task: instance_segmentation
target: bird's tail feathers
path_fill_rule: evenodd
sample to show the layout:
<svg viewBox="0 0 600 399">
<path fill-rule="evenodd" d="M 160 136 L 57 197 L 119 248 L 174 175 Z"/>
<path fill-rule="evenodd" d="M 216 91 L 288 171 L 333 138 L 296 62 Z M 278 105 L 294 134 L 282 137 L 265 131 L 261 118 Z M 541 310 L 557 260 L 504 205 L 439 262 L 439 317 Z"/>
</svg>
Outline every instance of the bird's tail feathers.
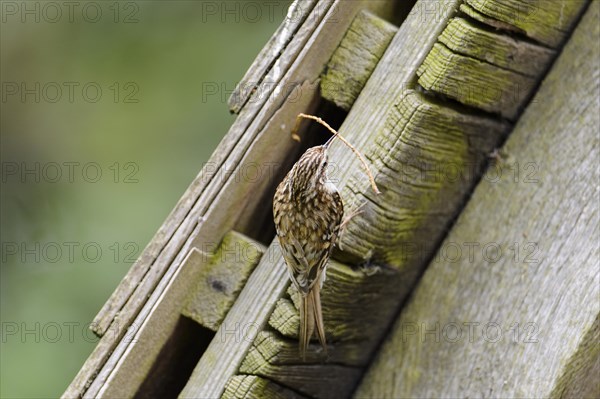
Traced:
<svg viewBox="0 0 600 399">
<path fill-rule="evenodd" d="M 325 351 L 327 354 L 327 350 L 324 325 L 321 307 L 320 294 L 320 286 L 316 283 L 307 294 L 302 296 L 301 299 L 302 303 L 300 309 L 300 323 L 299 340 L 300 352 L 303 360 L 305 360 L 305 356 L 308 345 L 316 327 L 317 337 Z"/>
</svg>

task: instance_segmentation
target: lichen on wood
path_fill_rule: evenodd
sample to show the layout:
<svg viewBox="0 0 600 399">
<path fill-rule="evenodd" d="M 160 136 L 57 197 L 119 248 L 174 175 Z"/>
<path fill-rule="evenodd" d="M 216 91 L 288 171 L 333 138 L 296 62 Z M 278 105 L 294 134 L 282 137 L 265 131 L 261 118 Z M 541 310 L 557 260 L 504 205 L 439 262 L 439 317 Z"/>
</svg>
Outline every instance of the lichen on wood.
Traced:
<svg viewBox="0 0 600 399">
<path fill-rule="evenodd" d="M 255 370 L 263 368 L 265 363 L 270 363 L 274 365 L 298 364 L 301 357 L 297 337 L 291 339 L 281 336 L 277 331 L 269 329 L 265 329 L 258 334 L 242 364 L 241 370 L 247 373 L 251 373 Z M 314 342 L 310 344 L 310 349 L 305 355 L 305 363 L 310 364 L 316 364 L 325 362 L 354 367 L 364 367 L 368 364 L 370 357 L 368 351 L 365 349 L 364 342 L 356 341 L 352 342 L 328 342 L 328 349 L 326 354 L 318 343 Z"/>
<path fill-rule="evenodd" d="M 426 89 L 441 93 L 466 105 L 501 115 L 512 120 L 516 118 L 528 99 L 537 79 L 504 69 L 482 61 L 455 53 L 443 44 L 436 43 L 422 65 L 417 72 L 419 76 L 419 83 Z"/>
<path fill-rule="evenodd" d="M 415 91 L 405 92 L 391 112 L 383 129 L 377 134 L 371 147 L 364 154 L 371 159 L 376 171 L 376 181 L 383 194 L 374 196 L 366 188 L 364 179 L 357 177 L 350 181 L 344 196 L 354 202 L 349 206 L 357 207 L 362 204 L 361 213 L 353 218 L 342 238 L 342 244 L 346 254 L 371 262 L 388 265 L 398 270 L 410 270 L 428 258 L 472 186 L 476 181 L 489 154 L 501 140 L 510 126 L 503 122 L 450 107 L 432 100 Z"/>
<path fill-rule="evenodd" d="M 496 66 L 528 76 L 537 78 L 545 71 L 556 52 L 551 49 L 532 43 L 516 39 L 501 33 L 484 28 L 485 25 L 477 25 L 465 18 L 456 17 L 452 19 L 440 36 L 438 40 L 451 50 L 457 53 L 481 60 Z"/>
<path fill-rule="evenodd" d="M 482 14 L 513 26 L 531 38 L 550 47 L 558 47 L 572 29 L 575 22 L 588 0 L 564 0 L 560 1 L 552 0 L 533 1 L 511 0 L 466 0 L 466 3 Z"/>
</svg>

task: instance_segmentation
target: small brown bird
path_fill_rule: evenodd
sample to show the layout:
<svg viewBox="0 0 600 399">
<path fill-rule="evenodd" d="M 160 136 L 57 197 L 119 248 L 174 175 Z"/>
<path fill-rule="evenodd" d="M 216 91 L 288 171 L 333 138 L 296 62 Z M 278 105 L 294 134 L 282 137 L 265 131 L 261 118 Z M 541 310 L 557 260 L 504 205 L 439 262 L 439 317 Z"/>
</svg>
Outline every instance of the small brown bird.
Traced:
<svg viewBox="0 0 600 399">
<path fill-rule="evenodd" d="M 316 327 L 317 337 L 326 352 L 327 349 L 320 297 L 320 291 L 326 276 L 326 267 L 338 235 L 344 212 L 341 198 L 336 187 L 327 177 L 328 156 L 327 151 L 332 141 L 338 137 L 357 153 L 366 168 L 375 191 L 378 193 L 375 183 L 363 159 L 354 148 L 334 130 L 319 118 L 309 115 L 300 114 L 297 119 L 306 118 L 316 120 L 335 134 L 325 144 L 309 148 L 292 168 L 276 189 L 273 205 L 274 221 L 283 256 L 287 266 L 290 279 L 301 295 L 299 342 L 300 352 L 304 360 L 307 347 Z M 293 137 L 297 137 L 294 131 Z"/>
</svg>

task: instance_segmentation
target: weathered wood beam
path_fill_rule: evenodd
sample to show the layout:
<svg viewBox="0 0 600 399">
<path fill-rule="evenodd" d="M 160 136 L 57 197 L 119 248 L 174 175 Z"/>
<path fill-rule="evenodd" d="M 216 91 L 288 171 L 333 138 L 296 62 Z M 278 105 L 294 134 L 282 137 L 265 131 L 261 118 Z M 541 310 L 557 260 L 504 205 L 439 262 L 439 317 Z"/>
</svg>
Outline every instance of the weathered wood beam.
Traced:
<svg viewBox="0 0 600 399">
<path fill-rule="evenodd" d="M 459 9 L 466 14 L 465 18 L 457 17 L 452 19 L 417 72 L 419 76 L 419 84 L 425 88 L 458 101 L 463 104 L 506 117 L 514 122 L 525 105 L 563 40 L 580 14 L 585 2 L 573 1 L 568 5 L 563 2 L 552 2 L 544 1 L 532 3 L 524 2 L 517 3 L 510 0 L 496 0 L 483 3 L 475 1 L 468 2 L 502 21 L 500 26 L 488 18 L 480 18 L 478 13 L 465 4 Z M 532 27 L 535 36 L 539 27 L 545 35 L 553 36 L 551 48 L 519 38 L 509 37 L 505 30 L 516 31 L 525 26 Z M 540 14 L 547 18 L 541 28 L 539 18 Z"/>
<path fill-rule="evenodd" d="M 235 301 L 244 284 L 264 253 L 266 249 L 262 244 L 233 231 L 225 235 L 219 247 L 211 258 L 200 270 L 195 289 L 188 294 L 187 301 L 181 312 L 185 316 L 190 318 L 206 328 L 216 331 L 227 313 Z"/>
<path fill-rule="evenodd" d="M 510 36 L 492 31 L 484 25 L 477 24 L 471 19 L 457 17 L 450 20 L 449 24 L 438 39 L 443 44 L 455 53 L 461 54 L 517 73 L 536 78 L 545 72 L 556 53 L 556 50 L 526 41 L 516 39 Z"/>
<path fill-rule="evenodd" d="M 600 389 L 598 385 L 600 282 L 598 233 L 600 229 L 598 171 L 600 117 L 597 111 L 600 106 L 600 51 L 595 44 L 600 38 L 600 3 L 593 2 L 503 148 L 506 159 L 498 161 L 496 179 L 483 179 L 421 280 L 355 394 L 356 398 L 430 397 L 599 397 Z M 443 250 L 451 247 L 462 250 L 449 261 Z"/>
<path fill-rule="evenodd" d="M 418 71 L 420 85 L 427 89 L 443 94 L 466 105 L 481 109 L 491 113 L 496 113 L 514 121 L 525 104 L 539 77 L 534 78 L 489 64 L 475 59 L 455 53 L 442 44 L 436 43 L 421 67 Z"/>
<path fill-rule="evenodd" d="M 240 367 L 239 373 L 261 376 L 285 387 L 291 387 L 294 391 L 313 398 L 323 398 L 348 397 L 354 389 L 355 384 L 362 374 L 362 369 L 333 363 L 325 365 L 303 363 L 298 357 L 296 362 L 279 365 L 265 359 L 258 350 L 251 350 Z"/>
<path fill-rule="evenodd" d="M 521 33 L 538 42 L 554 48 L 559 47 L 572 30 L 577 19 L 588 0 L 564 0 L 560 1 L 552 0 L 496 0 L 492 1 L 486 0 L 465 0 L 465 2 L 484 17 L 486 22 L 495 20 L 505 24 L 497 26 L 502 30 L 506 25 L 512 26 L 511 30 Z"/>
<path fill-rule="evenodd" d="M 183 304 L 185 304 L 190 292 L 188 287 L 196 285 L 205 266 L 209 265 L 213 257 L 212 254 L 193 249 L 181 263 L 181 267 L 170 283 L 170 289 L 163 294 L 160 307 L 154 310 L 155 318 L 143 320 L 143 324 L 134 324 L 128 327 L 126 337 L 118 344 L 123 344 L 110 355 L 106 363 L 92 381 L 83 396 L 87 398 L 96 397 L 133 397 L 145 380 L 153 365 L 154 361 L 159 355 L 163 346 L 167 342 L 180 318 L 180 311 Z M 158 338 L 148 339 L 143 335 L 139 339 L 141 331 L 152 331 L 156 334 L 161 333 Z M 156 340 L 162 341 L 163 345 L 155 345 Z M 131 350 L 128 346 L 135 346 L 135 351 Z"/>
<path fill-rule="evenodd" d="M 270 365 L 280 366 L 287 365 L 296 365 L 303 362 L 298 361 L 301 357 L 298 347 L 297 331 L 293 331 L 293 339 L 284 337 L 276 331 L 267 328 L 259 332 L 239 370 L 246 370 L 266 368 Z M 310 351 L 307 351 L 305 364 L 310 364 L 314 367 L 323 366 L 322 372 L 326 372 L 326 363 L 333 363 L 353 367 L 363 367 L 368 364 L 369 359 L 362 343 L 358 342 L 330 342 L 326 355 L 318 343 L 311 343 Z M 298 325 L 298 313 L 294 310 L 293 315 L 296 326 Z"/>
<path fill-rule="evenodd" d="M 334 343 L 341 341 L 362 343 L 362 352 L 359 358 L 352 360 L 352 363 L 363 364 L 376 343 L 371 338 L 378 335 L 381 320 L 391 317 L 389 313 L 390 303 L 395 304 L 394 294 L 397 290 L 397 286 L 407 277 L 394 270 L 383 270 L 369 274 L 364 270 L 350 267 L 335 261 L 331 261 L 327 271 L 327 277 L 322 290 L 322 303 L 326 334 L 329 341 Z M 285 336 L 297 339 L 299 320 L 297 310 L 300 304 L 300 296 L 295 288 L 291 287 L 287 291 L 287 295 L 280 300 L 269 322 L 270 326 L 274 328 Z M 334 355 L 337 350 L 333 349 L 329 356 Z M 364 315 L 358 319 L 357 314 Z"/>
<path fill-rule="evenodd" d="M 398 28 L 385 20 L 374 15 L 367 11 L 361 11 L 353 21 L 340 44 L 333 54 L 327 65 L 325 73 L 321 81 L 321 96 L 325 99 L 331 101 L 337 106 L 347 111 L 351 108 Z"/>
<path fill-rule="evenodd" d="M 477 180 L 489 155 L 500 142 L 511 127 L 503 121 L 472 113 L 465 109 L 455 108 L 412 90 L 406 90 L 397 99 L 386 120 L 386 124 L 378 131 L 366 156 L 371 159 L 376 171 L 375 179 L 382 191 L 381 195 L 375 196 L 365 189 L 365 179 L 357 177 L 350 181 L 345 192 L 356 208 L 362 204 L 361 213 L 351 220 L 341 240 L 346 252 L 359 255 L 359 259 L 373 263 L 386 265 L 398 270 L 409 271 L 412 278 L 405 281 L 405 288 L 409 290 L 415 278 L 432 252 Z"/>
</svg>

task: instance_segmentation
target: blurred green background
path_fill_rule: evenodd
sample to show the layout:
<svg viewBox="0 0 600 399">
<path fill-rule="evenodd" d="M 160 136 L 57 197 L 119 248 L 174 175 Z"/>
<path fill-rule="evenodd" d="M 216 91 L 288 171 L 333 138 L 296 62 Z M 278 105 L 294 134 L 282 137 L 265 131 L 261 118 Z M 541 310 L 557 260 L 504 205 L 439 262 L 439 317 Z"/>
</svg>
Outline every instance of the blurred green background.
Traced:
<svg viewBox="0 0 600 399">
<path fill-rule="evenodd" d="M 1 198 L 1 372 L 0 395 L 4 398 L 48 398 L 60 396 L 98 342 L 87 327 L 229 128 L 235 117 L 228 113 L 226 101 L 232 89 L 284 17 L 290 1 L 264 1 L 195 1 L 1 2 L 0 60 L 2 92 L 0 119 L 2 175 Z"/>
</svg>

